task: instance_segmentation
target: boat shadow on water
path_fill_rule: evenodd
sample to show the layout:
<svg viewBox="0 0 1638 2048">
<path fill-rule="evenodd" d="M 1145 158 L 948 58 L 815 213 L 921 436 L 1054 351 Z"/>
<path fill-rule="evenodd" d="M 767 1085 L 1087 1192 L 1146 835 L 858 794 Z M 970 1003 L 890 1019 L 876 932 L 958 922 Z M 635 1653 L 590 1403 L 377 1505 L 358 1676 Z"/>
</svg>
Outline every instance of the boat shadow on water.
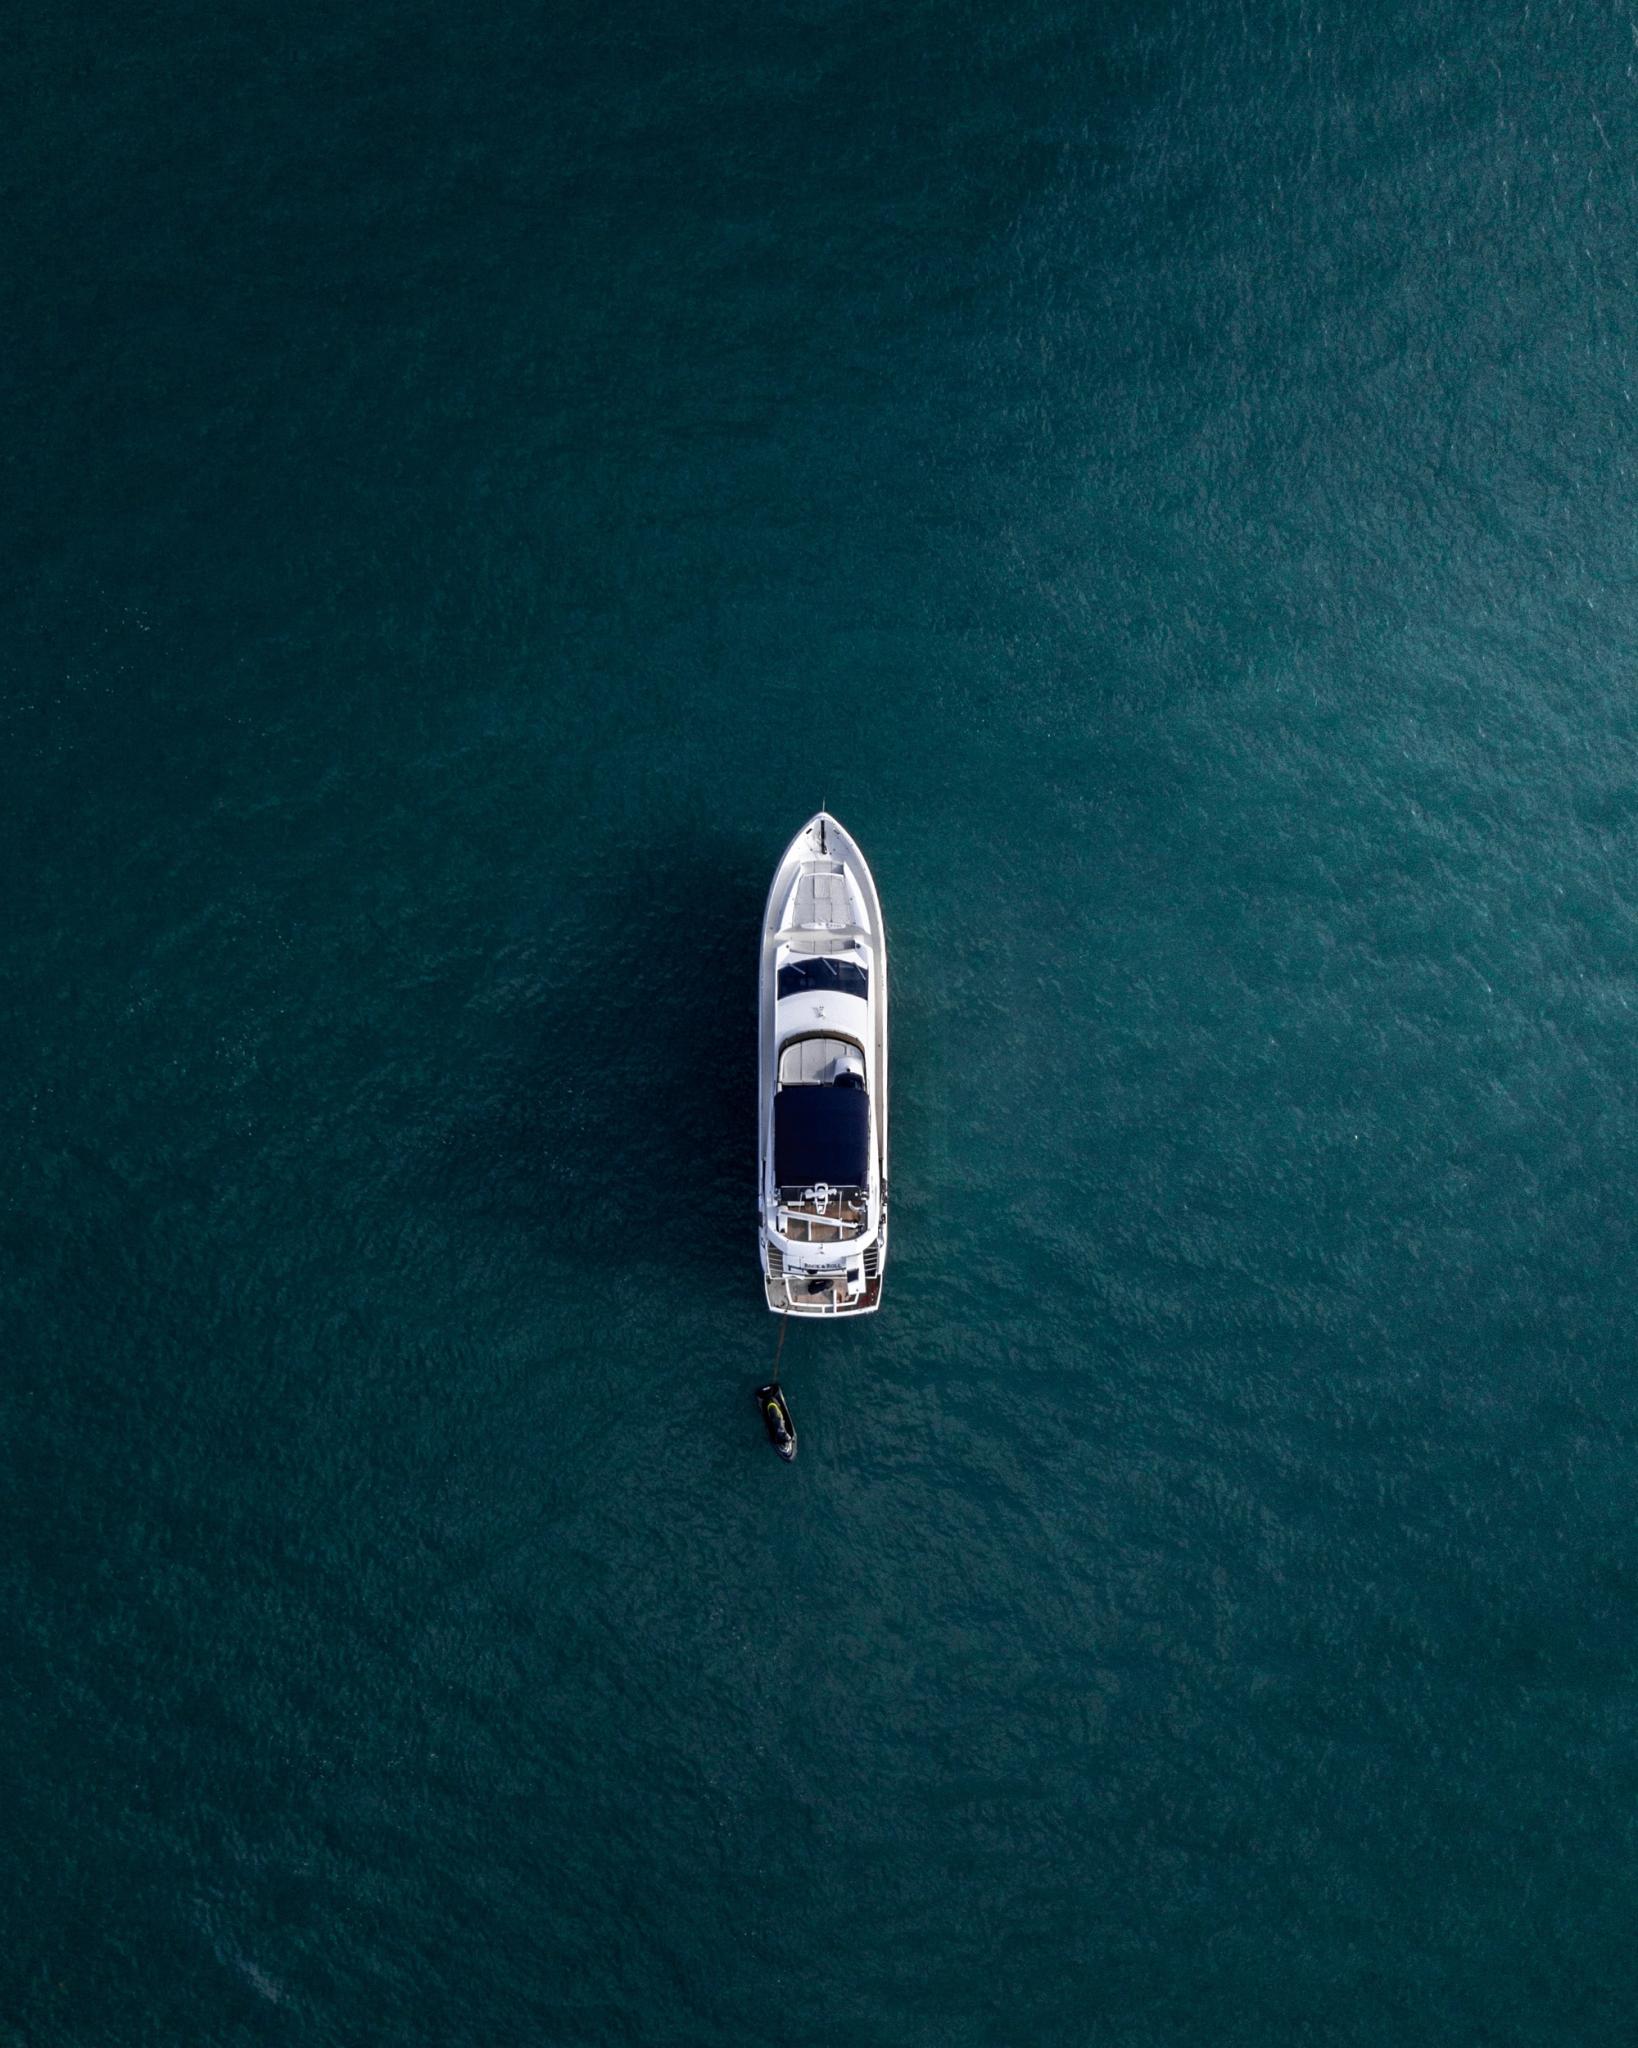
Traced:
<svg viewBox="0 0 1638 2048">
<path fill-rule="evenodd" d="M 611 1272 L 668 1267 L 695 1282 L 708 1275 L 755 1298 L 756 944 L 766 886 L 766 848 L 752 838 L 682 829 L 646 850 L 628 850 L 571 881 L 489 999 L 499 1009 L 503 1050 L 483 1061 L 483 1085 L 441 1135 L 444 1194 L 499 1235 L 522 1231 L 549 1257 L 594 1263 Z"/>
</svg>

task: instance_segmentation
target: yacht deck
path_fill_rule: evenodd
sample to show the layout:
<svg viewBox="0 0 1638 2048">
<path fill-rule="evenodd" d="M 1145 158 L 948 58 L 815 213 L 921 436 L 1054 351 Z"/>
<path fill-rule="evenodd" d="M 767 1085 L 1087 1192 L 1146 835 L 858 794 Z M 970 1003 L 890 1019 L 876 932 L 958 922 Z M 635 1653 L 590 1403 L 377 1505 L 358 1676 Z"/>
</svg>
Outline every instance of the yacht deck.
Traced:
<svg viewBox="0 0 1638 2048">
<path fill-rule="evenodd" d="M 801 1191 L 789 1190 L 781 1194 L 777 1226 L 779 1233 L 793 1243 L 835 1243 L 857 1238 L 865 1227 L 868 1205 L 864 1190 L 830 1191 L 828 1202 L 821 1206 L 812 1189 Z"/>
</svg>

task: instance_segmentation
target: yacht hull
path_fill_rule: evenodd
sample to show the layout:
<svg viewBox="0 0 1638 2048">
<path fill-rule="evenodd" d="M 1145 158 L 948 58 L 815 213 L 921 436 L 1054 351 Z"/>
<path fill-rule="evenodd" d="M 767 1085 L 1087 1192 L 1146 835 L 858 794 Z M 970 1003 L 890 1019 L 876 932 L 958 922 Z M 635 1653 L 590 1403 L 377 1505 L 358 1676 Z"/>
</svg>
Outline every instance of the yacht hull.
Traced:
<svg viewBox="0 0 1638 2048">
<path fill-rule="evenodd" d="M 758 1189 L 759 1241 L 765 1297 L 772 1312 L 824 1318 L 872 1313 L 879 1307 L 887 1246 L 888 1146 L 888 992 L 885 930 L 875 883 L 859 846 L 833 817 L 821 811 L 794 837 L 777 866 L 765 909 L 760 956 Z"/>
</svg>

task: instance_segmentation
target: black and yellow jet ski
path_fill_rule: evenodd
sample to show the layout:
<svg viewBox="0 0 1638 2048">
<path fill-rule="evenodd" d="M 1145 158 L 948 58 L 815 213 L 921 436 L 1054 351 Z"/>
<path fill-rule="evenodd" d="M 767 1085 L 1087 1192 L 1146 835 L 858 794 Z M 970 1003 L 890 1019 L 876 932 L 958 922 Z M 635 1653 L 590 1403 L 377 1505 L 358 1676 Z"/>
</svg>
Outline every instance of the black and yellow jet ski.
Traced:
<svg viewBox="0 0 1638 2048">
<path fill-rule="evenodd" d="M 794 1424 L 780 1384 L 776 1379 L 758 1388 L 755 1395 L 770 1442 L 779 1456 L 786 1462 L 794 1461 L 797 1451 L 797 1439 Z"/>
</svg>

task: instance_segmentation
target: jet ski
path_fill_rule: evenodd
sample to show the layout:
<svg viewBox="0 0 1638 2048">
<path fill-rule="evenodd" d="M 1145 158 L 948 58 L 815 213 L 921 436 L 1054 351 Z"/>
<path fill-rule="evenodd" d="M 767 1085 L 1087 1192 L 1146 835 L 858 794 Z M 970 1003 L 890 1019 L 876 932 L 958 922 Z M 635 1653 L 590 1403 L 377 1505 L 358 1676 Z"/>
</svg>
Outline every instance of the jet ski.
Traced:
<svg viewBox="0 0 1638 2048">
<path fill-rule="evenodd" d="M 755 1395 L 771 1445 L 783 1461 L 791 1462 L 797 1454 L 797 1439 L 793 1421 L 780 1384 L 776 1379 L 758 1388 Z"/>
</svg>

